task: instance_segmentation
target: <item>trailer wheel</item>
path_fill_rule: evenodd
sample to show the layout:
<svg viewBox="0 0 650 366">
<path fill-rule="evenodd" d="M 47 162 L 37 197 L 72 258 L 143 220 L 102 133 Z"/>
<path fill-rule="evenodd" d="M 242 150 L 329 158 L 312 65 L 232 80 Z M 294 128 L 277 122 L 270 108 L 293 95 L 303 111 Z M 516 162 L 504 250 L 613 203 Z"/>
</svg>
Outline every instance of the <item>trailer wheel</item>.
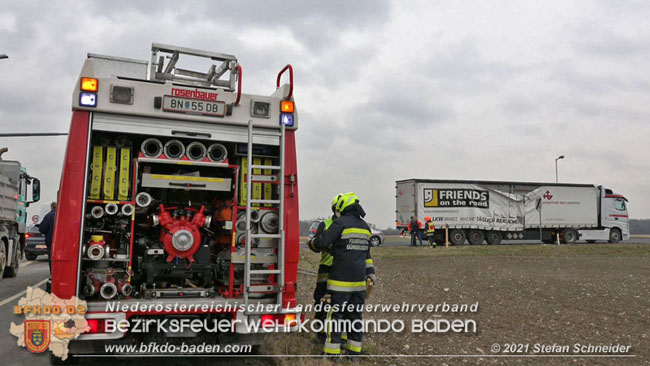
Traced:
<svg viewBox="0 0 650 366">
<path fill-rule="evenodd" d="M 438 236 L 434 236 L 434 241 L 436 244 L 437 245 L 445 245 L 446 243 L 444 236 L 442 237 Z"/>
<path fill-rule="evenodd" d="M 620 230 L 616 228 L 610 230 L 610 233 L 608 242 L 611 243 L 618 243 L 621 239 L 622 236 Z"/>
<path fill-rule="evenodd" d="M 565 229 L 562 234 L 563 242 L 566 244 L 573 244 L 577 241 L 578 235 L 577 231 L 574 229 Z"/>
<path fill-rule="evenodd" d="M 501 233 L 497 231 L 488 231 L 486 240 L 489 245 L 497 245 L 501 243 L 502 237 Z"/>
<path fill-rule="evenodd" d="M 464 231 L 465 230 L 461 230 L 456 229 L 452 230 L 451 229 L 449 241 L 454 245 L 462 245 L 465 243 L 466 239 L 466 235 Z"/>
<path fill-rule="evenodd" d="M 485 233 L 481 230 L 470 230 L 467 237 L 468 241 L 471 245 L 480 245 L 484 242 L 485 238 Z"/>
</svg>

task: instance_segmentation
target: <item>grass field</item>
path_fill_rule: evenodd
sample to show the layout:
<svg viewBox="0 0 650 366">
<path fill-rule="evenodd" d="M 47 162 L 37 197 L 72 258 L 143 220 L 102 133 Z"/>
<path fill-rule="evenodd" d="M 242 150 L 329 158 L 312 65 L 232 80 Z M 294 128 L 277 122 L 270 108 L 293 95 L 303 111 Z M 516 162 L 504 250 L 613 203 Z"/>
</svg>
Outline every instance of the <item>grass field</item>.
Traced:
<svg viewBox="0 0 650 366">
<path fill-rule="evenodd" d="M 362 365 L 493 364 L 555 365 L 573 364 L 606 365 L 614 364 L 635 365 L 647 363 L 650 359 L 650 289 L 647 281 L 650 270 L 650 245 L 627 244 L 569 245 L 535 245 L 465 246 L 442 248 L 381 247 L 372 249 L 379 281 L 368 300 L 369 304 L 402 304 L 479 303 L 479 311 L 475 313 L 366 313 L 366 319 L 402 319 L 408 323 L 414 319 L 460 318 L 474 320 L 479 325 L 477 334 L 368 333 L 364 339 L 364 353 L 368 355 L 404 355 L 399 357 L 373 357 L 362 360 Z M 493 358 L 490 348 L 493 343 L 505 344 L 511 342 L 522 343 L 565 344 L 584 343 L 603 344 L 618 343 L 629 345 L 634 358 L 619 359 L 574 357 L 558 358 Z M 313 335 L 301 333 L 270 337 L 262 349 L 265 354 L 318 354 L 321 348 L 313 340 Z M 300 273 L 298 291 L 299 303 L 310 304 L 315 278 Z M 328 361 L 304 358 L 275 359 L 277 364 L 290 365 L 330 364 Z M 302 248 L 300 268 L 316 269 L 319 255 Z M 472 355 L 472 358 L 428 358 L 421 355 Z"/>
</svg>

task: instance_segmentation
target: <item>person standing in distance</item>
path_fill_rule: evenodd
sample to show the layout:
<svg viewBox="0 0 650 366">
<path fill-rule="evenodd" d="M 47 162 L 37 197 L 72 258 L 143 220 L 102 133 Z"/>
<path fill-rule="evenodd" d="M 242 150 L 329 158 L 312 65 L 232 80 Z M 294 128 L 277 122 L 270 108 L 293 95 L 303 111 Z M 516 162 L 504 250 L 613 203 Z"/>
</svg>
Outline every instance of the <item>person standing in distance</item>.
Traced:
<svg viewBox="0 0 650 366">
<path fill-rule="evenodd" d="M 435 226 L 435 225 L 432 220 L 431 217 L 427 216 L 425 218 L 425 225 L 426 235 L 429 242 L 429 247 L 431 248 L 435 248 L 436 244 L 434 240 Z"/>
<path fill-rule="evenodd" d="M 47 247 L 48 259 L 50 270 L 51 273 L 51 269 L 52 257 L 51 253 L 52 241 L 54 229 L 56 210 L 57 203 L 52 201 L 51 206 L 51 211 L 47 213 L 41 222 L 39 226 L 39 232 L 45 235 L 45 243 Z"/>
<path fill-rule="evenodd" d="M 408 226 L 409 231 L 411 234 L 411 246 L 417 246 L 416 239 L 420 240 L 419 241 L 420 246 L 422 246 L 423 245 L 422 240 L 421 230 L 420 230 L 422 225 L 420 221 L 413 216 L 411 216 Z"/>
</svg>

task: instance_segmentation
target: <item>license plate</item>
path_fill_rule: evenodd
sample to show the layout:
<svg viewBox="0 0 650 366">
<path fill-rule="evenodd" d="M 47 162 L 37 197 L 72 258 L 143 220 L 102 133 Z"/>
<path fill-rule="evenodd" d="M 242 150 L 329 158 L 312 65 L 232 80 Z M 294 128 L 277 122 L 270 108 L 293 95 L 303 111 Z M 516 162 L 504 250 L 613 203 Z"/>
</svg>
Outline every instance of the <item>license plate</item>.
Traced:
<svg viewBox="0 0 650 366">
<path fill-rule="evenodd" d="M 226 108 L 224 101 L 207 101 L 195 99 L 171 96 L 163 96 L 163 110 L 169 112 L 194 114 L 224 117 Z"/>
<path fill-rule="evenodd" d="M 35 245 L 36 249 L 45 249 L 48 247 L 45 245 L 36 245 L 36 247 Z"/>
</svg>

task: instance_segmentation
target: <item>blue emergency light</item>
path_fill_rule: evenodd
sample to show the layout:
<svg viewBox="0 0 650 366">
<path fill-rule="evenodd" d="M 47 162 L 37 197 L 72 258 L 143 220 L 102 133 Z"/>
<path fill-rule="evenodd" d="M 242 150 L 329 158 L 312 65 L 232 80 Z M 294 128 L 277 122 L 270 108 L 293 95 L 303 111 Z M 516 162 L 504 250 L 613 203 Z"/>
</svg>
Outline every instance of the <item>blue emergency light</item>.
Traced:
<svg viewBox="0 0 650 366">
<path fill-rule="evenodd" d="M 79 99 L 79 103 L 81 106 L 90 107 L 96 107 L 97 105 L 97 94 L 88 92 L 81 92 L 80 95 Z"/>
<path fill-rule="evenodd" d="M 286 126 L 293 127 L 294 125 L 294 117 L 293 113 L 281 113 L 280 119 L 280 123 L 285 125 Z"/>
</svg>

